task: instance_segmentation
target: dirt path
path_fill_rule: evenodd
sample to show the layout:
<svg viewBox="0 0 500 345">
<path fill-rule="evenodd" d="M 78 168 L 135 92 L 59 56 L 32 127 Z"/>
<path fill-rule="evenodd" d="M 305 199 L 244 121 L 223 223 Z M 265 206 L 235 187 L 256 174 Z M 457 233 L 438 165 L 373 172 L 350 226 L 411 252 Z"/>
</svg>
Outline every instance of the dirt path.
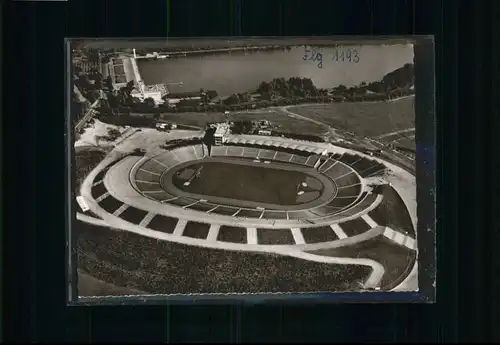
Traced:
<svg viewBox="0 0 500 345">
<path fill-rule="evenodd" d="M 376 139 L 380 139 L 391 136 L 397 134 L 408 132 L 415 131 L 415 128 L 408 128 L 406 129 L 400 130 L 388 133 L 386 133 L 377 137 L 376 138 Z"/>
</svg>

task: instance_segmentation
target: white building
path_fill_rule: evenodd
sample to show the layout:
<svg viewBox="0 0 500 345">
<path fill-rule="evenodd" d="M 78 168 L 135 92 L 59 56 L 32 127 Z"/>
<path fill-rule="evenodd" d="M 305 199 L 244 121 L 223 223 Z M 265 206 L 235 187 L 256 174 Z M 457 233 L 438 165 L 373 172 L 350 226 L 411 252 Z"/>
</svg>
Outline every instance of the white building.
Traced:
<svg viewBox="0 0 500 345">
<path fill-rule="evenodd" d="M 178 103 L 183 100 L 197 100 L 201 102 L 201 97 L 187 97 L 183 98 L 167 98 L 167 100 L 168 104 L 174 106 Z"/>
<path fill-rule="evenodd" d="M 113 84 L 115 90 L 119 90 L 120 88 L 125 87 L 131 80 L 134 84 L 135 88 L 131 91 L 131 96 L 143 100 L 147 98 L 152 98 L 157 105 L 163 103 L 163 97 L 169 92 L 164 84 L 145 85 L 142 79 L 135 59 L 126 57 L 119 57 L 121 58 L 111 59 L 108 65 L 108 72 Z"/>
<path fill-rule="evenodd" d="M 203 92 L 168 92 L 164 97 L 168 103 L 168 104 L 173 106 L 181 101 L 186 100 L 194 100 L 200 102 L 205 93 Z"/>
<path fill-rule="evenodd" d="M 230 125 L 227 123 L 220 123 L 218 124 L 217 125 L 216 130 L 214 134 L 215 140 L 215 145 L 220 145 L 226 142 L 226 135 L 230 134 Z"/>
<path fill-rule="evenodd" d="M 152 98 L 155 102 L 155 104 L 160 104 L 164 102 L 163 98 L 168 92 L 167 88 L 163 84 L 145 85 L 141 80 L 137 84 L 135 89 L 131 92 L 131 96 L 141 99 L 142 102 L 147 98 Z"/>
</svg>

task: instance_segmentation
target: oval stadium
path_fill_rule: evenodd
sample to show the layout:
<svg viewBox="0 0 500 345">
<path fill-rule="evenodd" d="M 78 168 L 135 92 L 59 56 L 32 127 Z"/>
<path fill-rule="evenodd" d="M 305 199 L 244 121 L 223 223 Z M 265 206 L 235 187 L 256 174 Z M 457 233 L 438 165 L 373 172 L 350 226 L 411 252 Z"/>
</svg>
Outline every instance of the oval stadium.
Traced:
<svg viewBox="0 0 500 345">
<path fill-rule="evenodd" d="M 105 269 L 97 263 L 102 258 L 88 257 L 81 250 L 80 263 L 89 272 L 98 265 L 98 278 L 148 294 L 219 293 L 217 285 L 226 293 L 297 292 L 284 290 L 281 282 L 256 284 L 252 288 L 243 284 L 239 291 L 236 280 L 221 282 L 214 277 L 206 284 L 184 282 L 181 289 L 168 285 L 169 278 L 155 277 L 162 274 L 162 244 L 183 246 L 185 261 L 191 261 L 186 252 L 202 250 L 208 255 L 222 256 L 244 254 L 255 259 L 243 260 L 247 276 L 254 267 L 257 277 L 263 265 L 267 265 L 267 275 L 281 267 L 281 279 L 293 279 L 295 269 L 311 269 L 311 279 L 318 283 L 306 283 L 302 292 L 324 291 L 405 290 L 415 280 L 417 247 L 415 227 L 416 217 L 411 211 L 415 193 L 406 186 L 415 179 L 411 173 L 376 156 L 330 144 L 254 135 L 227 135 L 225 142 L 208 148 L 192 131 L 183 131 L 184 138 L 174 140 L 175 145 L 151 147 L 149 142 L 140 150 L 129 142 L 139 142 L 138 137 L 164 139 L 167 134 L 145 129 L 141 132 L 135 131 L 100 162 L 84 179 L 79 192 L 91 210 L 85 214 L 80 212 L 77 217 L 80 223 L 95 227 L 99 241 L 84 238 L 92 231 L 78 235 L 79 246 L 98 246 L 104 262 L 115 263 Z M 148 283 L 136 276 L 141 274 L 141 254 L 133 251 L 148 250 Z M 288 257 L 293 263 L 267 263 L 258 257 L 265 255 L 277 260 Z M 208 259 L 205 275 L 225 262 L 215 263 Z M 115 251 L 102 247 L 120 240 Z M 232 277 L 237 277 L 237 272 L 224 272 Z M 342 267 L 345 272 L 328 272 Z M 335 274 L 349 278 L 335 280 Z M 151 272 L 153 266 L 159 272 Z"/>
<path fill-rule="evenodd" d="M 172 40 L 158 44 L 148 41 L 86 41 L 72 48 L 71 124 L 75 131 L 72 197 L 76 217 L 70 231 L 71 268 L 76 275 L 73 293 L 82 298 L 137 296 L 165 296 L 274 294 L 418 291 L 415 108 L 415 67 L 414 43 L 396 44 L 361 42 L 359 46 L 325 39 L 288 39 L 279 41 L 261 38 L 223 40 Z M 424 98 L 432 94 L 422 83 Z"/>
</svg>

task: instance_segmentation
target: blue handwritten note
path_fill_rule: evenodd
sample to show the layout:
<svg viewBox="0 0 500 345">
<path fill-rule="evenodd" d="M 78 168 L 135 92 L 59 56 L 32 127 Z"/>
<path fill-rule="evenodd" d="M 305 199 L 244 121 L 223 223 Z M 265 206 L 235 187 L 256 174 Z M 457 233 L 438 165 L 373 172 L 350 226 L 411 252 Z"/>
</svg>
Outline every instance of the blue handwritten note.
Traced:
<svg viewBox="0 0 500 345">
<path fill-rule="evenodd" d="M 359 63 L 360 59 L 359 53 L 357 49 L 347 48 L 335 48 L 329 52 L 331 56 L 324 56 L 320 49 L 316 47 L 312 47 L 304 46 L 304 54 L 302 58 L 305 61 L 310 61 L 315 62 L 318 68 L 323 68 L 323 61 L 329 60 L 338 63 Z"/>
</svg>

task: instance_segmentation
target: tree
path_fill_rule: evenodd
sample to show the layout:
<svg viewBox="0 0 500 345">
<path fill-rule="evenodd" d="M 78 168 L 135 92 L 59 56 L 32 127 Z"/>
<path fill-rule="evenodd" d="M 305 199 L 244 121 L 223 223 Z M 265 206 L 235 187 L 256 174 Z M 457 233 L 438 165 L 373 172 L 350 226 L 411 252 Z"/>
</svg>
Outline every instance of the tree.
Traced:
<svg viewBox="0 0 500 345">
<path fill-rule="evenodd" d="M 253 126 L 254 127 L 252 122 L 247 120 L 244 120 L 240 121 L 235 121 L 231 127 L 231 132 L 237 134 L 245 134 L 249 133 L 253 130 Z"/>
<path fill-rule="evenodd" d="M 116 139 L 117 138 L 121 135 L 120 131 L 115 128 L 109 128 L 107 132 L 108 135 L 111 141 Z"/>
<path fill-rule="evenodd" d="M 96 50 L 93 49 L 89 50 L 87 55 L 90 61 L 98 61 L 99 59 L 99 52 Z"/>
<path fill-rule="evenodd" d="M 112 80 L 111 76 L 108 75 L 105 79 L 103 83 L 105 87 L 106 87 L 110 90 L 112 90 L 113 89 Z"/>
<path fill-rule="evenodd" d="M 125 87 L 125 91 L 129 93 L 131 93 L 131 92 L 135 87 L 134 81 L 132 80 L 128 82 Z"/>
<path fill-rule="evenodd" d="M 225 99 L 223 103 L 226 105 L 230 105 L 237 104 L 240 102 L 239 98 L 237 94 L 234 94 L 232 95 L 226 99 Z"/>
<path fill-rule="evenodd" d="M 144 100 L 144 104 L 148 107 L 154 108 L 156 105 L 156 104 L 153 98 L 149 97 Z"/>
<path fill-rule="evenodd" d="M 267 82 L 261 82 L 261 83 L 257 89 L 257 92 L 262 93 L 260 94 L 267 93 L 271 90 L 271 85 Z"/>
<path fill-rule="evenodd" d="M 262 92 L 261 95 L 261 99 L 266 101 L 270 101 L 271 99 L 271 95 L 270 93 L 266 91 L 267 92 Z"/>
<path fill-rule="evenodd" d="M 211 100 L 218 96 L 218 93 L 214 90 L 208 90 L 207 92 L 206 90 L 207 103 L 210 99 Z"/>
<path fill-rule="evenodd" d="M 378 82 L 373 82 L 369 84 L 368 85 L 366 88 L 368 90 L 377 93 L 382 93 L 386 92 L 386 88 L 382 82 L 376 81 Z"/>
<path fill-rule="evenodd" d="M 334 89 L 337 91 L 342 93 L 343 92 L 347 91 L 347 87 L 341 84 L 339 85 Z"/>
</svg>

